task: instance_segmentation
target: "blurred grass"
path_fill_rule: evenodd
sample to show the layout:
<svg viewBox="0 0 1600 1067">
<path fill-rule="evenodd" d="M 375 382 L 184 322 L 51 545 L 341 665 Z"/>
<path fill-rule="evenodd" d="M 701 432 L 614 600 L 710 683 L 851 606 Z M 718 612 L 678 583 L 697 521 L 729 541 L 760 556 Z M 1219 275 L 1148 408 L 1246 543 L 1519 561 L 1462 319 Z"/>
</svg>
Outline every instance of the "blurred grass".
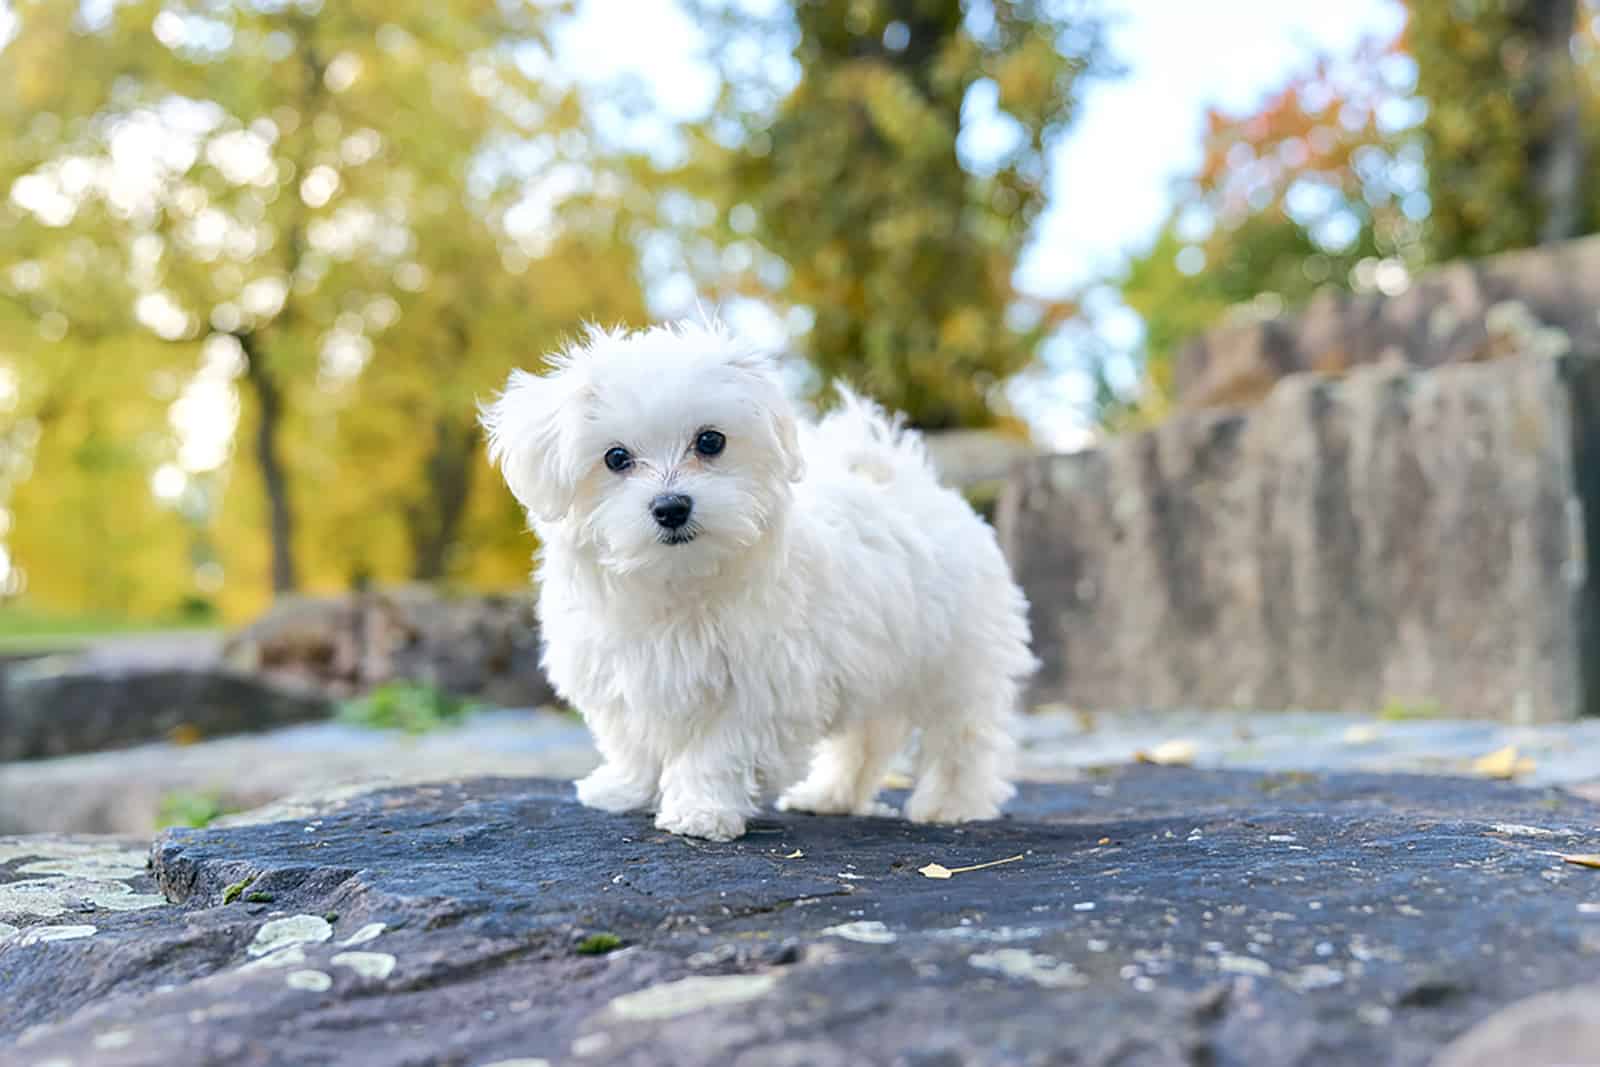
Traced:
<svg viewBox="0 0 1600 1067">
<path fill-rule="evenodd" d="M 220 816 L 233 813 L 239 809 L 228 805 L 216 794 L 178 790 L 165 793 L 161 798 L 157 826 L 161 829 L 173 827 L 204 828 Z"/>
<path fill-rule="evenodd" d="M 408 681 L 394 681 L 385 684 L 362 696 L 345 702 L 340 707 L 338 719 L 343 722 L 373 729 L 397 730 L 412 734 L 421 734 L 457 726 L 468 713 L 478 707 L 475 703 L 452 695 L 434 686 Z"/>
<path fill-rule="evenodd" d="M 153 633 L 210 633 L 212 628 L 191 620 L 140 620 L 111 616 L 45 614 L 18 608 L 0 609 L 0 652 L 44 652 L 80 647 L 101 638 L 134 636 Z"/>
</svg>

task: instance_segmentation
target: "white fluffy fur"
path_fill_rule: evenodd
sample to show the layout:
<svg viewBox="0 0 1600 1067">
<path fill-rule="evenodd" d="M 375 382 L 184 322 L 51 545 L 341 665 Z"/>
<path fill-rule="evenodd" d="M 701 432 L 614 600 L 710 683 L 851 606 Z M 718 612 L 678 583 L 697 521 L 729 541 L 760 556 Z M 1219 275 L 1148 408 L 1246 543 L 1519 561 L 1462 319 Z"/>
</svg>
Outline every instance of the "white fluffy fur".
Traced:
<svg viewBox="0 0 1600 1067">
<path fill-rule="evenodd" d="M 737 838 L 765 798 L 780 795 L 780 808 L 821 813 L 883 814 L 876 797 L 887 764 L 914 732 L 920 732 L 915 785 L 905 812 L 914 821 L 947 822 L 994 818 L 1011 795 L 1012 717 L 1021 682 L 1032 672 L 1025 604 L 990 529 L 958 494 L 938 485 L 919 438 L 852 393 L 816 426 L 799 422 L 769 360 L 713 323 L 692 323 L 628 333 L 590 329 L 584 341 L 553 357 L 543 377 L 515 371 L 504 393 L 483 411 L 491 457 L 528 513 L 543 547 L 538 571 L 545 668 L 557 691 L 583 713 L 605 762 L 576 787 L 582 803 L 611 811 L 654 809 L 661 829 L 716 841 Z M 692 542 L 666 545 L 648 506 L 664 490 L 693 498 Z M 692 444 L 708 427 L 726 435 L 726 451 L 708 460 Z M 632 469 L 614 474 L 602 459 L 616 445 L 636 456 Z"/>
</svg>

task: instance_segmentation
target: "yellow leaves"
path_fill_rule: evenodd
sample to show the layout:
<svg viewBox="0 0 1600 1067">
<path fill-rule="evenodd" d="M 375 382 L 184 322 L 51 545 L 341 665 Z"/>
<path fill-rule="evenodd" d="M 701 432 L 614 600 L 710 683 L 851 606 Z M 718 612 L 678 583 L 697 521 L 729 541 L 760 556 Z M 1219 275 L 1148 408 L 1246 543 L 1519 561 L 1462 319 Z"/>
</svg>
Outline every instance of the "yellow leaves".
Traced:
<svg viewBox="0 0 1600 1067">
<path fill-rule="evenodd" d="M 1015 114 L 1035 113 L 1056 91 L 1067 62 L 1046 37 L 1035 35 L 1004 57 L 998 65 L 994 77 L 998 89 L 999 105 L 1003 110 Z"/>
<path fill-rule="evenodd" d="M 1472 765 L 1473 772 L 1481 776 L 1493 779 L 1506 780 L 1531 773 L 1536 766 L 1533 760 L 1520 756 L 1519 750 L 1514 746 L 1507 746 L 1476 759 Z"/>
<path fill-rule="evenodd" d="M 941 344 L 952 349 L 971 351 L 981 351 L 989 325 L 988 320 L 982 309 L 968 306 L 956 310 L 940 324 L 939 332 Z"/>
<path fill-rule="evenodd" d="M 941 880 L 948 879 L 957 874 L 972 872 L 1021 861 L 1025 857 L 1021 854 L 1006 858 L 974 865 L 955 868 L 949 868 L 937 863 L 930 863 L 918 869 L 918 873 L 927 878 Z"/>
<path fill-rule="evenodd" d="M 1600 870 L 1600 854 L 1562 854 L 1561 858 L 1564 863 L 1587 868 Z"/>
</svg>

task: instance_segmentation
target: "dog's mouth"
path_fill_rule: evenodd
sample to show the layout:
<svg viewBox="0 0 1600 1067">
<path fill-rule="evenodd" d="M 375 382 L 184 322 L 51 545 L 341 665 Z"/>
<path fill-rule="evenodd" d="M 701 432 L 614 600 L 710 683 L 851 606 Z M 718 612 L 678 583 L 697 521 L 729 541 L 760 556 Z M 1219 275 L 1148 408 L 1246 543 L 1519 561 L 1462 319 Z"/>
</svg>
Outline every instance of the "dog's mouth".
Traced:
<svg viewBox="0 0 1600 1067">
<path fill-rule="evenodd" d="M 658 543 L 670 546 L 688 544 L 695 539 L 699 531 L 695 526 L 691 525 L 675 530 L 665 530 L 658 535 Z"/>
</svg>

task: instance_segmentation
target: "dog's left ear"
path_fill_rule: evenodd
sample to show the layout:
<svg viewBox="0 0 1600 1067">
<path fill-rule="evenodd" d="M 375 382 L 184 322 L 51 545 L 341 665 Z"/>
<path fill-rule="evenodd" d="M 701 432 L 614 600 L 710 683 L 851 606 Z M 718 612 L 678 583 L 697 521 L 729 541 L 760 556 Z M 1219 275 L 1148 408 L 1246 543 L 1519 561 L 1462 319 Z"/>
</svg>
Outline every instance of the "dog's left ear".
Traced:
<svg viewBox="0 0 1600 1067">
<path fill-rule="evenodd" d="M 503 393 L 480 410 L 480 420 L 486 432 L 490 462 L 499 468 L 509 488 L 533 519 L 552 522 L 562 519 L 572 507 L 579 475 L 564 439 L 563 422 L 581 400 L 584 387 L 570 360 L 558 360 L 551 372 L 543 376 L 514 370 Z"/>
<path fill-rule="evenodd" d="M 784 474 L 788 481 L 797 482 L 803 478 L 805 471 L 804 457 L 800 446 L 798 421 L 793 405 L 780 380 L 777 361 L 773 356 L 760 352 L 753 352 L 739 356 L 731 362 L 734 367 L 749 374 L 760 383 L 764 410 L 784 464 Z"/>
</svg>

